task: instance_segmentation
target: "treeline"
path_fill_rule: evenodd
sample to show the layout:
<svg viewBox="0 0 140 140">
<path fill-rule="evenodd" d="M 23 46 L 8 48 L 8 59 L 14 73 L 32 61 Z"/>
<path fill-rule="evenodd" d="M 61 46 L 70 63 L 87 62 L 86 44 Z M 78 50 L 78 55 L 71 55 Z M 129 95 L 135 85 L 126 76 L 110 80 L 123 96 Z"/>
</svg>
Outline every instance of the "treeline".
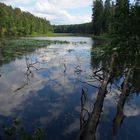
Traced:
<svg viewBox="0 0 140 140">
<path fill-rule="evenodd" d="M 114 28 L 113 21 L 114 23 L 115 10 L 115 6 L 114 1 L 108 0 L 106 0 L 103 4 L 103 1 L 101 0 L 95 0 L 94 2 L 93 0 L 93 5 L 92 12 L 93 10 L 92 19 L 93 32 L 95 35 L 99 35 L 105 33 L 112 33 Z"/>
<path fill-rule="evenodd" d="M 29 35 L 33 33 L 38 33 L 42 34 L 48 32 L 49 29 L 50 31 L 51 25 L 50 27 L 50 22 L 47 20 L 42 18 L 36 17 L 30 13 L 28 12 L 24 12 L 22 11 L 18 8 L 13 8 L 2 3 L 0 3 L 0 36 L 16 36 Z"/>
<path fill-rule="evenodd" d="M 57 33 L 75 33 L 79 34 L 77 33 L 84 34 L 91 34 L 92 32 L 92 23 L 91 22 L 89 23 L 80 24 L 70 25 L 54 25 L 53 28 L 54 32 Z"/>
<path fill-rule="evenodd" d="M 36 17 L 30 13 L 21 11 L 19 8 L 13 8 L 2 3 L 0 3 L 0 36 L 19 36 L 35 34 L 45 34 L 49 31 L 52 31 L 56 33 L 69 33 L 92 34 L 97 35 L 106 34 L 115 35 L 119 37 L 119 36 L 123 36 L 128 38 L 132 38 L 132 35 L 136 40 L 140 40 L 135 38 L 139 38 L 140 34 L 140 11 L 139 0 L 136 1 L 135 4 L 131 5 L 129 1 L 130 0 L 105 0 L 105 2 L 102 1 L 104 0 L 95 0 L 93 1 L 93 5 L 92 12 L 93 10 L 92 18 L 92 22 L 88 23 L 71 25 L 50 25 L 50 22 L 47 20 L 42 18 Z"/>
<path fill-rule="evenodd" d="M 140 23 L 140 11 L 139 0 L 136 0 L 135 3 L 132 4 L 131 5 L 129 0 L 115 0 L 117 1 L 111 0 L 106 0 L 104 3 L 103 0 L 94 0 L 93 2 L 93 6 L 92 10 L 93 12 L 92 16 L 93 32 L 95 35 L 99 35 L 105 33 L 111 34 L 118 33 L 123 32 L 121 33 L 127 32 L 127 34 L 129 30 L 134 30 L 130 32 L 136 31 L 140 31 L 139 25 Z"/>
<path fill-rule="evenodd" d="M 117 49 L 124 49 L 128 51 L 128 53 L 130 49 L 132 53 L 140 52 L 140 2 L 138 1 L 134 1 L 136 2 L 132 4 L 131 5 L 129 0 L 116 0 L 114 4 L 114 2 L 110 0 L 106 0 L 104 4 L 102 0 L 95 0 L 93 3 L 93 12 L 92 19 L 93 29 L 93 33 L 96 35 L 100 35 L 105 33 L 110 34 L 112 35 L 113 39 L 111 46 L 113 46 Z"/>
<path fill-rule="evenodd" d="M 117 1 L 111 0 L 105 0 L 103 3 L 103 0 L 95 0 L 93 1 L 93 5 L 92 12 L 93 10 L 92 18 L 92 22 L 88 23 L 71 25 L 54 25 L 53 27 L 53 31 L 56 33 L 73 33 L 88 34 L 92 34 L 97 35 L 106 34 L 114 36 L 115 35 L 119 37 L 120 35 L 121 37 L 123 32 L 124 36 L 124 37 L 128 37 L 125 33 L 129 34 L 129 37 L 132 32 L 134 36 L 134 31 L 136 36 L 140 36 L 139 34 L 140 32 L 140 5 L 139 7 L 140 2 L 137 0 L 132 4 L 130 4 L 129 0 L 115 0 Z"/>
</svg>

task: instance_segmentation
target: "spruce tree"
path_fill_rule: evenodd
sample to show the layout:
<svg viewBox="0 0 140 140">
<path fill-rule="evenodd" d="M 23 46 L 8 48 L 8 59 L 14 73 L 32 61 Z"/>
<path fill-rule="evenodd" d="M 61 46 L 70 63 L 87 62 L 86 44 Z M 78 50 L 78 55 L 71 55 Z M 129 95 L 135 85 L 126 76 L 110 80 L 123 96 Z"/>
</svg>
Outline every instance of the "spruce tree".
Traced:
<svg viewBox="0 0 140 140">
<path fill-rule="evenodd" d="M 129 11 L 129 0 L 117 0 L 116 3 L 115 10 L 114 25 L 114 33 L 115 37 L 113 41 L 113 43 L 114 47 L 118 47 L 122 49 L 125 49 L 129 47 L 129 42 L 128 42 L 130 35 L 130 26 Z"/>
<path fill-rule="evenodd" d="M 93 3 L 93 10 L 92 8 L 93 12 L 92 18 L 93 28 L 93 33 L 96 35 L 101 35 L 99 34 L 103 33 L 103 1 L 101 0 L 95 0 Z"/>
<path fill-rule="evenodd" d="M 114 26 L 115 24 L 114 28 L 115 26 L 115 33 L 119 35 L 123 35 L 127 36 L 129 34 L 128 32 L 129 24 L 128 26 L 129 20 L 129 0 L 116 0 L 115 15 L 115 21 Z"/>
<path fill-rule="evenodd" d="M 104 30 L 103 28 L 104 32 L 108 33 L 112 32 L 110 31 L 111 29 L 111 22 L 110 24 L 111 20 L 111 9 L 110 0 L 106 0 L 105 2 L 104 9 L 104 13 L 103 20 L 104 18 L 103 26 Z"/>
</svg>

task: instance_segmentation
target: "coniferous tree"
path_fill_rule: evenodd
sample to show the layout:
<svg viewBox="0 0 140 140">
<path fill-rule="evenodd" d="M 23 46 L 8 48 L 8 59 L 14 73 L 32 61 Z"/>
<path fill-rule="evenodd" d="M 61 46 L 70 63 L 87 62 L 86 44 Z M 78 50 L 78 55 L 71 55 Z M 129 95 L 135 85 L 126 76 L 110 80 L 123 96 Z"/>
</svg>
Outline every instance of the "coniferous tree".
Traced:
<svg viewBox="0 0 140 140">
<path fill-rule="evenodd" d="M 113 0 L 111 3 L 110 12 L 111 10 L 110 15 L 110 21 L 109 32 L 110 34 L 114 34 L 114 25 L 115 17 L 114 19 L 115 15 L 115 4 Z"/>
<path fill-rule="evenodd" d="M 133 50 L 134 55 L 135 53 L 140 54 L 140 5 L 137 1 L 135 5 L 131 7 L 130 12 L 130 30 L 129 28 L 130 32 L 130 35 L 129 42 L 131 50 Z"/>
<path fill-rule="evenodd" d="M 103 33 L 103 1 L 101 0 L 95 0 L 93 3 L 93 10 L 92 8 L 93 12 L 92 18 L 93 28 L 93 33 L 96 35 L 101 35 L 99 34 Z"/>
<path fill-rule="evenodd" d="M 114 23 L 114 35 L 115 35 L 112 43 L 114 47 L 120 48 L 121 49 L 125 49 L 129 47 L 129 41 L 128 41 L 130 37 L 130 25 L 129 10 L 129 0 L 116 0 L 115 13 L 114 20 L 113 25 Z"/>
<path fill-rule="evenodd" d="M 110 33 L 111 31 L 110 32 L 111 28 L 111 9 L 110 0 L 106 0 L 105 3 L 104 8 L 103 21 L 103 29 L 104 27 L 103 31 L 107 33 Z"/>
<path fill-rule="evenodd" d="M 116 0 L 115 16 L 115 33 L 118 34 L 123 35 L 127 35 L 129 26 L 128 27 L 129 19 L 129 0 Z"/>
</svg>

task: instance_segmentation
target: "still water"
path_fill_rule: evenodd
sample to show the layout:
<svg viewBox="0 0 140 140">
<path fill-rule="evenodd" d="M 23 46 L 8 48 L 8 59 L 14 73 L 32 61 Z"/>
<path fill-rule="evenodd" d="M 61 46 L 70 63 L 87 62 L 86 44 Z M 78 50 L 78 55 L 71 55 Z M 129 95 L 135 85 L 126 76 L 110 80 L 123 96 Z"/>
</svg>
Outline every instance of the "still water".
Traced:
<svg viewBox="0 0 140 140">
<path fill-rule="evenodd" d="M 35 37 L 31 39 L 48 40 L 58 40 L 69 41 L 69 44 L 53 44 L 37 49 L 33 52 L 25 55 L 10 62 L 11 63 L 3 64 L 0 68 L 0 75 L 1 73 L 0 82 L 0 128 L 2 132 L 2 125 L 11 125 L 13 116 L 21 118 L 22 122 L 21 122 L 28 132 L 31 133 L 38 128 L 43 128 L 46 134 L 44 140 L 72 140 L 76 139 L 80 129 L 81 94 L 83 88 L 87 93 L 87 98 L 86 107 L 89 112 L 92 112 L 93 107 L 98 91 L 100 84 L 98 80 L 92 78 L 94 66 L 94 54 L 92 51 L 95 42 L 90 37 Z M 116 128 L 113 124 L 116 117 L 117 107 L 119 100 L 120 91 L 115 85 L 119 85 L 122 80 L 122 76 L 119 79 L 115 80 L 111 87 L 110 92 L 106 96 L 104 102 L 103 109 L 96 133 L 97 139 L 102 140 L 114 140 L 113 131 L 117 129 L 117 134 L 114 135 L 117 140 L 140 140 L 140 98 L 139 94 L 134 93 L 127 97 L 124 103 L 123 109 L 123 118 Z"/>
</svg>

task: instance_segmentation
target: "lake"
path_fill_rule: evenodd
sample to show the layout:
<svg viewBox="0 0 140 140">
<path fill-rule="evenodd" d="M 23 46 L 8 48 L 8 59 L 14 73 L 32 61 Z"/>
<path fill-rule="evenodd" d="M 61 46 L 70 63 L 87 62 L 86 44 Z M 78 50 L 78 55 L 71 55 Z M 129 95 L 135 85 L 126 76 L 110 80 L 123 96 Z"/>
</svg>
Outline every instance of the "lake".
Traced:
<svg viewBox="0 0 140 140">
<path fill-rule="evenodd" d="M 100 85 L 100 80 L 93 76 L 98 60 L 98 68 L 105 64 L 99 59 L 94 59 L 97 57 L 94 53 L 93 49 L 95 46 L 96 42 L 89 37 L 30 37 L 25 39 L 44 40 L 56 40 L 69 41 L 69 44 L 52 44 L 38 48 L 35 51 L 24 54 L 0 66 L 0 126 L 1 134 L 3 131 L 3 125 L 11 126 L 14 117 L 17 117 L 21 119 L 21 125 L 30 133 L 31 133 L 38 128 L 42 128 L 45 133 L 45 140 L 75 140 L 80 132 L 81 100 L 82 91 L 85 91 L 87 97 L 85 107 L 88 112 L 91 113 L 94 106 Z M 140 136 L 140 98 L 139 94 L 140 84 L 139 85 L 140 74 L 139 68 L 135 74 L 135 81 L 133 82 L 138 90 L 127 95 L 124 100 L 121 100 L 121 93 L 120 89 L 124 77 L 120 73 L 108 86 L 108 91 L 109 91 L 105 97 L 102 111 L 96 132 L 96 138 L 99 140 L 110 140 L 114 139 L 121 140 L 139 140 Z M 119 113 L 118 104 L 122 101 L 123 105 Z M 85 112 L 85 119 L 89 118 Z M 102 75 L 101 71 L 100 75 Z"/>
</svg>

